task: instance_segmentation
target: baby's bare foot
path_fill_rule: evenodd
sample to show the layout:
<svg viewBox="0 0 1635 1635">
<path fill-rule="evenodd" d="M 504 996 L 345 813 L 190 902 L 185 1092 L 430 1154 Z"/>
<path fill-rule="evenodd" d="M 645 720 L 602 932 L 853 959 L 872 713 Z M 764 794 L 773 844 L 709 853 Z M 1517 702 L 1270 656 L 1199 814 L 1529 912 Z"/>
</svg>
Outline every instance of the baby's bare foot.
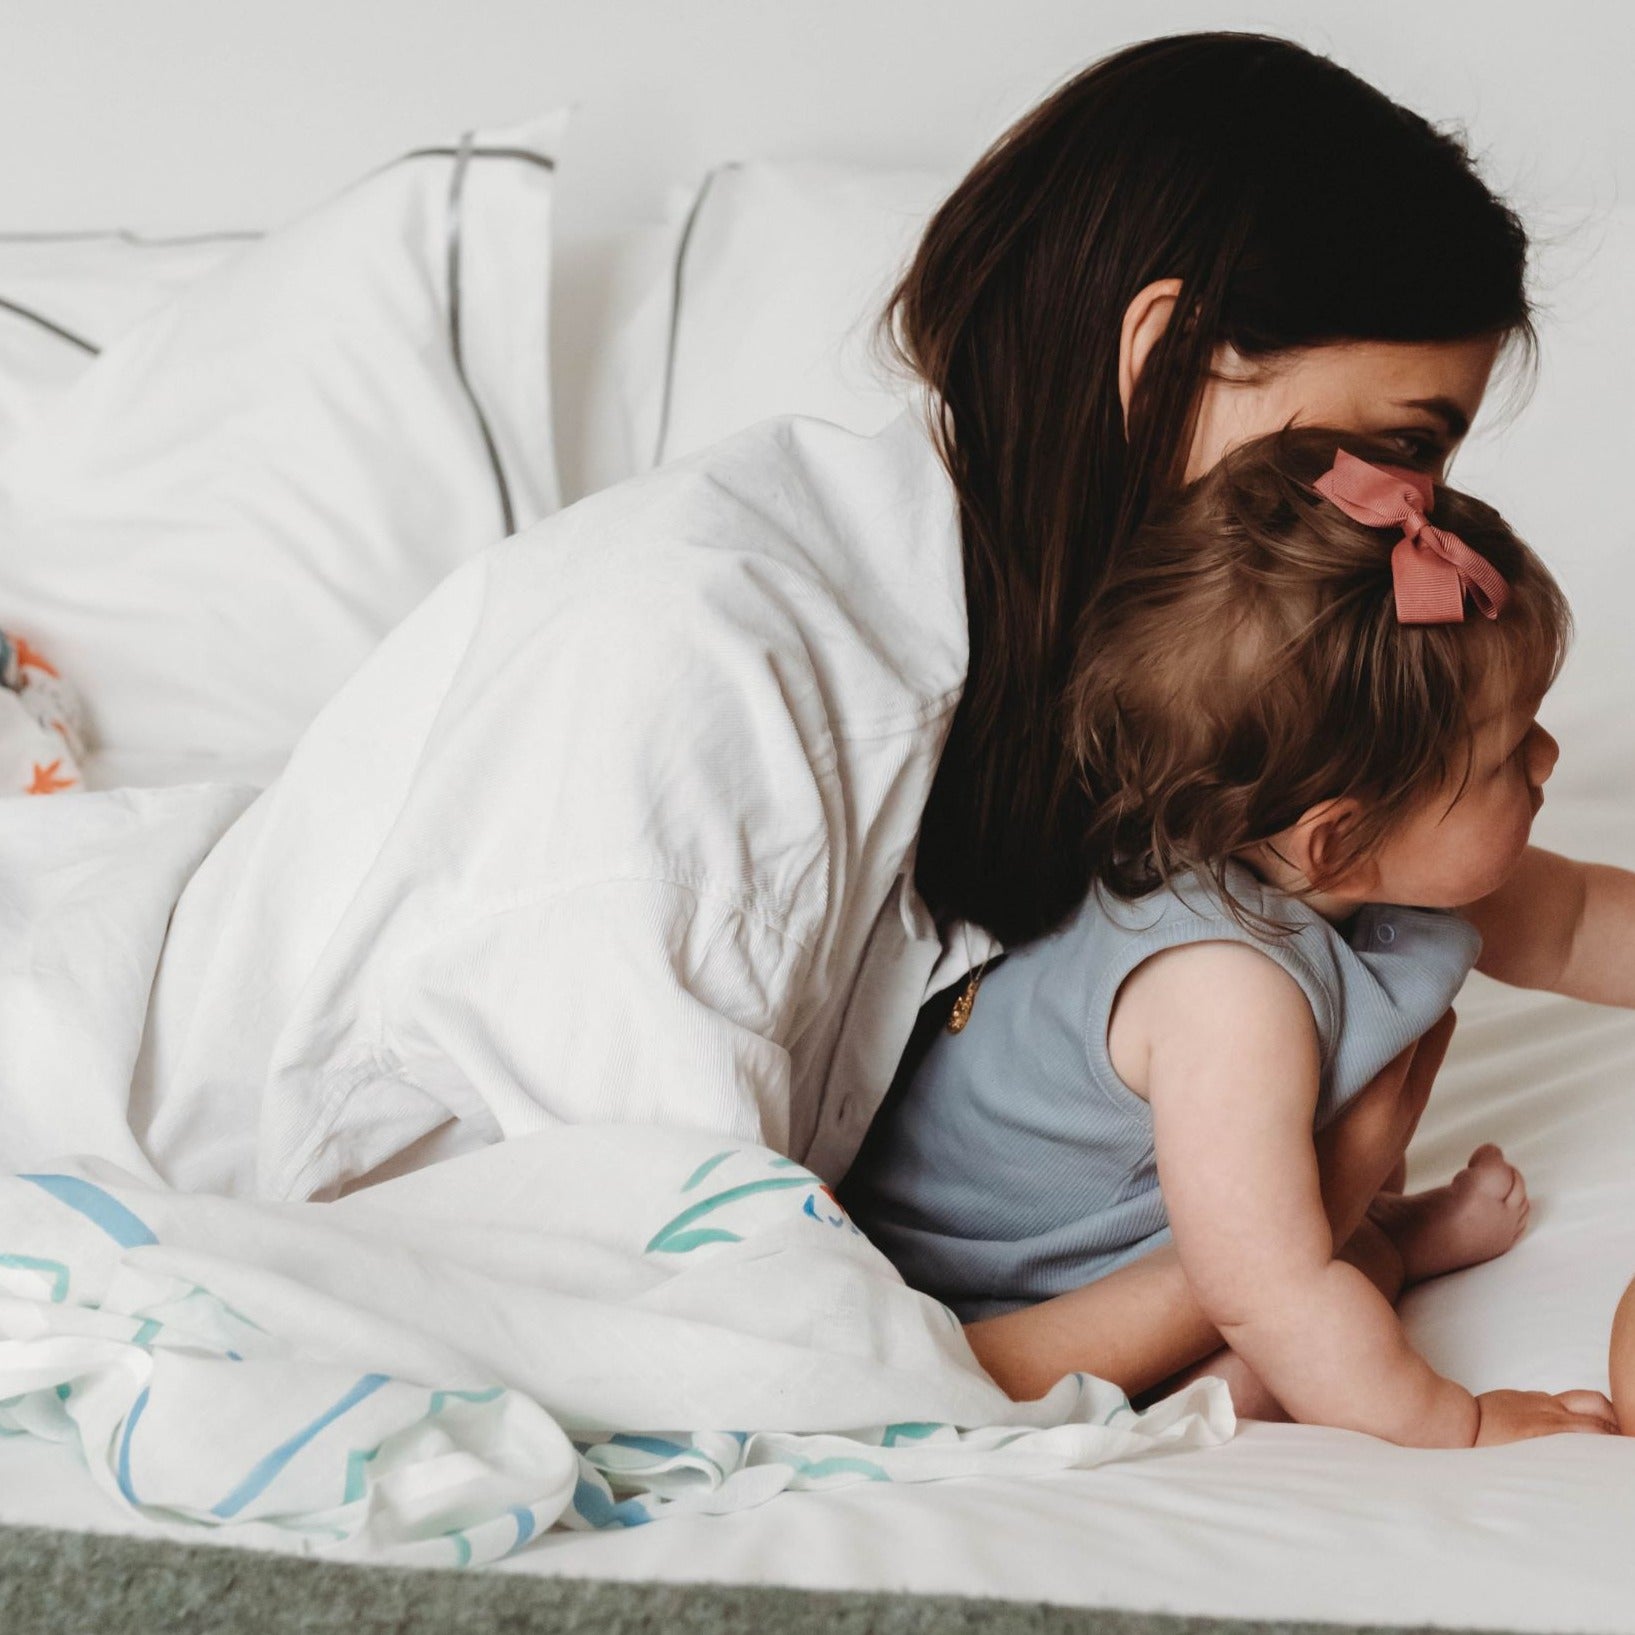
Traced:
<svg viewBox="0 0 1635 1635">
<path fill-rule="evenodd" d="M 1408 1281 L 1415 1282 L 1495 1258 L 1511 1248 L 1526 1226 L 1530 1206 L 1522 1174 L 1506 1160 L 1498 1147 L 1487 1143 L 1473 1152 L 1467 1165 L 1448 1185 L 1412 1195 L 1380 1195 L 1369 1208 L 1369 1215 L 1398 1248 Z"/>
</svg>

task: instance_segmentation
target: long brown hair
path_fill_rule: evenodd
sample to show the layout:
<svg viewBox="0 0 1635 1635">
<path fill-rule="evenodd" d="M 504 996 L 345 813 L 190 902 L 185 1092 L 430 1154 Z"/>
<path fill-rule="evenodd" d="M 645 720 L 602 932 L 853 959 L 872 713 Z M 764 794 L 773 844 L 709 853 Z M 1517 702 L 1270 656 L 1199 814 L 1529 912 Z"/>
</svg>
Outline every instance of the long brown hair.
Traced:
<svg viewBox="0 0 1635 1635">
<path fill-rule="evenodd" d="M 1345 339 L 1428 340 L 1531 333 L 1525 285 L 1526 236 L 1518 220 L 1477 178 L 1464 147 L 1336 65 L 1287 41 L 1242 34 L 1190 34 L 1135 45 L 1081 72 L 1004 134 L 935 214 L 882 319 L 889 346 L 932 390 L 939 450 L 959 497 L 970 643 L 968 681 L 924 812 L 916 884 L 939 919 L 966 918 L 1015 943 L 1058 924 L 1088 890 L 1088 799 L 1062 731 L 1060 707 L 1080 616 L 1152 498 L 1178 480 L 1203 382 L 1219 344 L 1253 357 Z M 1117 384 L 1120 321 L 1136 293 L 1163 277 L 1182 281 L 1183 303 L 1142 369 L 1126 427 Z"/>
<path fill-rule="evenodd" d="M 1549 572 L 1489 505 L 1439 484 L 1430 515 L 1490 561 L 1509 585 L 1509 600 L 1496 621 L 1471 612 L 1461 624 L 1404 625 L 1396 618 L 1391 559 L 1402 532 L 1357 523 L 1314 489 L 1341 447 L 1378 465 L 1399 459 L 1391 448 L 1331 430 L 1301 427 L 1258 439 L 1228 453 L 1213 471 L 1155 506 L 1110 574 L 1078 632 L 1079 659 L 1064 704 L 1065 732 L 1083 771 L 1092 808 L 1086 851 L 1092 881 L 1129 898 L 1189 872 L 1203 875 L 1232 904 L 1226 864 L 1235 854 L 1280 833 L 1325 800 L 1356 798 L 1362 810 L 1326 861 L 1325 880 L 1342 876 L 1372 853 L 1418 802 L 1454 796 L 1468 775 L 1475 713 L 1541 697 L 1557 676 L 1572 629 L 1567 603 Z"/>
</svg>

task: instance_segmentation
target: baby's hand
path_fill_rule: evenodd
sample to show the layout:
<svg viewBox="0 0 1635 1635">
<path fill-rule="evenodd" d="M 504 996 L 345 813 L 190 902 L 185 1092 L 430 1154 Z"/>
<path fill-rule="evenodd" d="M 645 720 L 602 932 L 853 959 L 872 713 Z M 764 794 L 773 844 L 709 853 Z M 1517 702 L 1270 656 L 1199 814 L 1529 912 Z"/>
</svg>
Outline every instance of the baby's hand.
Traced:
<svg viewBox="0 0 1635 1635">
<path fill-rule="evenodd" d="M 1495 1390 L 1476 1396 L 1479 1418 L 1474 1446 L 1483 1447 L 1561 1433 L 1617 1434 L 1619 1426 L 1610 1401 L 1600 1393 L 1582 1389 L 1553 1394 L 1539 1391 Z"/>
</svg>

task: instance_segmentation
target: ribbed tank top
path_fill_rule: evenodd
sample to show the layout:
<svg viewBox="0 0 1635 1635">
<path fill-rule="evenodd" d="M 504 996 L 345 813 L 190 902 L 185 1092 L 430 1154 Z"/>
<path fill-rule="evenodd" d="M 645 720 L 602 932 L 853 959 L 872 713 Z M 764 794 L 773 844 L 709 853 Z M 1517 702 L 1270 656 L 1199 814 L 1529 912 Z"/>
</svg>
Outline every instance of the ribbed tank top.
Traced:
<svg viewBox="0 0 1635 1635">
<path fill-rule="evenodd" d="M 1314 1128 L 1322 1128 L 1400 1052 L 1429 1029 L 1449 1007 L 1480 953 L 1480 934 L 1453 912 L 1382 905 L 1363 906 L 1342 932 L 1297 898 L 1272 890 L 1235 865 L 1230 880 L 1240 903 L 1288 930 L 1281 936 L 1250 930 L 1231 915 L 1209 885 L 1191 876 L 1132 904 L 1095 891 L 1061 930 L 1010 953 L 983 980 L 968 1023 L 958 1035 L 938 1030 L 923 1060 L 893 1091 L 838 1195 L 856 1221 L 915 1287 L 936 1296 L 966 1322 L 1027 1305 L 1090 1282 L 1169 1241 L 1167 1214 L 1158 1188 L 1150 1107 L 1117 1077 L 1107 1051 L 1107 1024 L 1120 986 L 1141 963 L 1166 948 L 1201 941 L 1243 942 L 1263 952 L 1300 984 L 1314 1015 L 1323 1064 Z"/>
</svg>

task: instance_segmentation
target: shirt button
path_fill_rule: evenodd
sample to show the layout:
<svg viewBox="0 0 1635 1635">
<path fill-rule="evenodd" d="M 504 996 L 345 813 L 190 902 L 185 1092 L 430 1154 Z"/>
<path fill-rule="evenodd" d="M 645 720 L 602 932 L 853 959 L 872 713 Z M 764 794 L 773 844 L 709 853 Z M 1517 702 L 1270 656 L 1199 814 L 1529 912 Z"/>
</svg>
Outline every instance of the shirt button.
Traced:
<svg viewBox="0 0 1635 1635">
<path fill-rule="evenodd" d="M 1382 923 L 1376 929 L 1376 939 L 1382 946 L 1389 946 L 1396 940 L 1397 932 L 1395 926 L 1389 923 Z"/>
</svg>

